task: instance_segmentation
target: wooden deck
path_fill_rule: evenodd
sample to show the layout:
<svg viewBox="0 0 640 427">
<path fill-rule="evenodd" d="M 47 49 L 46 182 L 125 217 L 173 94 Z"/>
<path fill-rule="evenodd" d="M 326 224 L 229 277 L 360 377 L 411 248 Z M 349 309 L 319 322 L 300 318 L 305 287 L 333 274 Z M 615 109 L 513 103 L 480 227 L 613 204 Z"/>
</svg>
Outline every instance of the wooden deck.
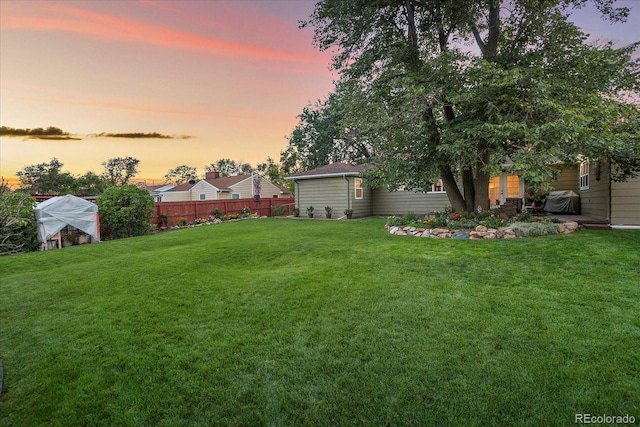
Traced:
<svg viewBox="0 0 640 427">
<path fill-rule="evenodd" d="M 572 221 L 576 222 L 580 225 L 586 229 L 592 229 L 609 230 L 611 229 L 610 225 L 608 221 L 591 217 L 585 215 L 571 214 L 563 214 L 547 213 L 546 216 L 557 219 L 564 222 L 568 221 Z"/>
</svg>

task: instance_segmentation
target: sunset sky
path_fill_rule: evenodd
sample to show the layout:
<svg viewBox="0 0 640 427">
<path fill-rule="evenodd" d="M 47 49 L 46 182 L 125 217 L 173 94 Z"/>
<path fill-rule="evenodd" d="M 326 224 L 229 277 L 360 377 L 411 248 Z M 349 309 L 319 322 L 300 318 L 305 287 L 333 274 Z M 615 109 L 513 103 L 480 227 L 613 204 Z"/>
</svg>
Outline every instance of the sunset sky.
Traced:
<svg viewBox="0 0 640 427">
<path fill-rule="evenodd" d="M 57 157 L 74 174 L 103 171 L 101 163 L 112 157 L 131 156 L 141 160 L 139 178 L 158 183 L 169 169 L 184 164 L 195 167 L 202 173 L 205 165 L 224 157 L 256 165 L 270 156 L 277 161 L 303 107 L 329 93 L 337 76 L 329 71 L 330 54 L 319 52 L 312 44 L 312 29 L 298 30 L 298 21 L 307 18 L 313 9 L 314 1 L 296 0 L 172 1 L 20 1 L 0 0 L 0 125 L 15 128 L 59 127 L 75 139 L 59 140 L 26 139 L 22 137 L 0 137 L 0 175 L 10 179 L 19 169 Z M 587 8 L 575 16 L 575 21 L 594 36 L 618 40 L 626 44 L 640 39 L 640 0 L 617 2 L 633 9 L 628 24 L 612 26 L 599 20 L 598 14 Z M 95 136 L 102 133 L 158 133 L 176 138 L 135 139 Z"/>
</svg>

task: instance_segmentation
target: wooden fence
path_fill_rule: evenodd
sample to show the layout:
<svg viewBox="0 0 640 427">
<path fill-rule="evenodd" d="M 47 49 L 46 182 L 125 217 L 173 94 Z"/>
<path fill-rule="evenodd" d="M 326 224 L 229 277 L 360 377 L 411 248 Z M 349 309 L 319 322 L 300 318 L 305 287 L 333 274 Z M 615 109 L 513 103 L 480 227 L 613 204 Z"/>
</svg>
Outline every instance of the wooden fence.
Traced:
<svg viewBox="0 0 640 427">
<path fill-rule="evenodd" d="M 245 198 L 243 199 L 209 200 L 203 201 L 186 201 L 164 202 L 155 202 L 154 213 L 151 218 L 151 222 L 161 227 L 165 226 L 163 219 L 166 216 L 167 226 L 175 226 L 179 221 L 184 220 L 189 223 L 198 218 L 207 219 L 214 215 L 216 208 L 224 214 L 241 214 L 243 210 L 248 207 L 252 213 L 257 213 L 261 216 L 292 215 L 294 206 L 294 198 L 265 198 L 257 201 L 252 198 Z"/>
</svg>

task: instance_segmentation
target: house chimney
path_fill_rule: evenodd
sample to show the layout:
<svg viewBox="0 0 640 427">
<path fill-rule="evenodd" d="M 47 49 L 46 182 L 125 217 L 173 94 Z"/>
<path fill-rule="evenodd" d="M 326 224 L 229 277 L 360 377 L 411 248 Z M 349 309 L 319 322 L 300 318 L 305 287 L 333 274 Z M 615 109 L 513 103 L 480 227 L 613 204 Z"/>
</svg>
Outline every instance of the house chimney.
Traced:
<svg viewBox="0 0 640 427">
<path fill-rule="evenodd" d="M 209 171 L 205 173 L 205 179 L 214 179 L 219 178 L 220 175 L 218 171 L 216 170 L 212 170 L 214 171 Z"/>
</svg>

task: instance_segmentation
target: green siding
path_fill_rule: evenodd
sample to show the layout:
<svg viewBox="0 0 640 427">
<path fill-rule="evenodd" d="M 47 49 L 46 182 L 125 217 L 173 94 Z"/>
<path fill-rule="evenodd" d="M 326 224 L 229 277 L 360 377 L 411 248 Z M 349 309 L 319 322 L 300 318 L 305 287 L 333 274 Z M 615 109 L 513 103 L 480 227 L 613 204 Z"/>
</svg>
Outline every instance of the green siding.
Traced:
<svg viewBox="0 0 640 427">
<path fill-rule="evenodd" d="M 418 193 L 410 191 L 389 191 L 385 188 L 378 188 L 373 191 L 374 202 L 373 205 L 373 214 L 382 216 L 397 215 L 401 215 L 410 212 L 420 215 L 424 215 L 436 211 L 441 211 L 450 205 L 448 198 L 446 193 Z"/>
<path fill-rule="evenodd" d="M 306 209 L 310 206 L 314 207 L 314 216 L 320 218 L 325 216 L 325 206 L 331 206 L 333 209 L 333 218 L 338 218 L 343 216 L 345 208 L 353 209 L 353 217 L 364 217 L 373 215 L 371 207 L 372 203 L 371 190 L 367 188 L 363 188 L 363 199 L 356 200 L 354 194 L 354 177 L 331 177 L 329 178 L 321 178 L 297 180 L 295 190 L 296 205 L 300 210 L 300 216 L 306 215 Z"/>
</svg>

